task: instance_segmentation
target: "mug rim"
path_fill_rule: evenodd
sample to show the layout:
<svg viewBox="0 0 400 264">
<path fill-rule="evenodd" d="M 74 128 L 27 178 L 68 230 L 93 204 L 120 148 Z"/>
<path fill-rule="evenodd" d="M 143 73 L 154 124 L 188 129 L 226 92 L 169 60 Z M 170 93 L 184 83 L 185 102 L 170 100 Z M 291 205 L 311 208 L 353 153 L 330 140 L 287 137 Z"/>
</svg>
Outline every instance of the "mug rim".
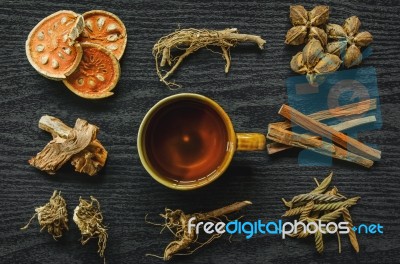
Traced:
<svg viewBox="0 0 400 264">
<path fill-rule="evenodd" d="M 138 131 L 137 142 L 138 154 L 142 165 L 152 178 L 163 185 L 172 189 L 179 190 L 193 190 L 204 186 L 216 180 L 225 172 L 233 157 L 236 147 L 236 135 L 234 131 L 232 123 L 228 115 L 222 107 L 215 101 L 205 96 L 194 93 L 179 93 L 163 98 L 150 108 L 142 120 Z M 182 184 L 157 174 L 149 163 L 144 144 L 144 134 L 151 119 L 158 109 L 165 105 L 167 103 L 174 100 L 179 100 L 181 99 L 194 99 L 205 103 L 216 111 L 223 121 L 228 135 L 227 150 L 224 159 L 221 163 L 220 167 L 209 176 L 208 176 L 189 184 Z"/>
</svg>

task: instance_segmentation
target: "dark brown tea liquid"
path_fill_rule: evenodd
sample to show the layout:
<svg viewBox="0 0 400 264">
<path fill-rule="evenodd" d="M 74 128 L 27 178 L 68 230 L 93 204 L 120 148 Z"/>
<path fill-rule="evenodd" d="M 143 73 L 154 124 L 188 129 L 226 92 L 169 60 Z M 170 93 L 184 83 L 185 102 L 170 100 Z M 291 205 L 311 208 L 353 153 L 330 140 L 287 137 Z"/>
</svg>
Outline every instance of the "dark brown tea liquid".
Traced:
<svg viewBox="0 0 400 264">
<path fill-rule="evenodd" d="M 176 181 L 194 181 L 206 177 L 214 172 L 220 166 L 224 159 L 227 149 L 228 137 L 224 122 L 217 112 L 209 106 L 199 102 L 188 100 L 175 102 L 161 108 L 158 111 L 153 117 L 147 129 L 145 137 L 145 144 L 148 158 L 153 167 L 161 176 L 169 178 Z"/>
</svg>

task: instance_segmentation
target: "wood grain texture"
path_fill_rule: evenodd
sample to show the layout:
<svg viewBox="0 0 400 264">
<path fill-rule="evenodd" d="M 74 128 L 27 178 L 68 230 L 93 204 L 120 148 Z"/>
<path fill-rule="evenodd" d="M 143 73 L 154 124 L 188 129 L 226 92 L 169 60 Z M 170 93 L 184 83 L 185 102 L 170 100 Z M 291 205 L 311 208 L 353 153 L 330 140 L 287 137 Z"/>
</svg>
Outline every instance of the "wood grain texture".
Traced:
<svg viewBox="0 0 400 264">
<path fill-rule="evenodd" d="M 1 75 L 0 124 L 0 263 L 102 263 L 96 252 L 96 242 L 82 247 L 78 241 L 79 233 L 70 216 L 70 231 L 57 243 L 45 232 L 39 234 L 37 224 L 25 232 L 19 230 L 29 219 L 35 207 L 47 202 L 54 189 L 61 190 L 71 212 L 78 203 L 79 196 L 87 197 L 92 194 L 101 202 L 106 223 L 109 228 L 109 239 L 106 254 L 108 263 L 162 263 L 159 259 L 145 257 L 145 253 L 160 254 L 172 238 L 170 233 L 159 234 L 159 228 L 145 223 L 144 218 L 147 213 L 152 221 L 162 221 L 158 215 L 165 207 L 182 209 L 188 212 L 207 211 L 238 201 L 249 200 L 254 203 L 243 211 L 247 219 L 261 219 L 278 220 L 285 210 L 280 198 L 290 198 L 314 187 L 312 177 L 324 178 L 331 169 L 335 174 L 333 182 L 344 195 L 362 197 L 358 205 L 350 209 L 354 223 L 379 223 L 384 226 L 384 235 L 359 235 L 360 253 L 354 254 L 347 238 L 343 237 L 343 253 L 337 253 L 336 237 L 324 240 L 326 251 L 323 256 L 316 253 L 313 240 L 282 239 L 277 236 L 260 236 L 247 240 L 242 236 L 234 236 L 231 244 L 225 236 L 191 256 L 174 258 L 173 263 L 397 263 L 400 256 L 400 183 L 399 179 L 400 147 L 400 92 L 399 47 L 400 9 L 398 1 L 307 1 L 306 7 L 311 8 L 315 3 L 331 5 L 331 22 L 342 23 L 350 14 L 361 17 L 362 27 L 374 35 L 373 54 L 361 65 L 376 67 L 383 122 L 382 130 L 363 133 L 361 140 L 376 144 L 382 152 L 382 160 L 369 170 L 343 162 L 336 162 L 330 167 L 301 167 L 297 161 L 298 151 L 283 152 L 269 157 L 266 152 L 252 153 L 237 153 L 230 167 L 223 177 L 207 187 L 192 192 L 179 192 L 168 189 L 154 181 L 141 166 L 136 147 L 136 137 L 139 125 L 147 110 L 160 99 L 178 92 L 195 92 L 211 97 L 223 106 L 231 118 L 237 131 L 265 133 L 268 123 L 281 120 L 277 113 L 280 106 L 287 101 L 285 79 L 294 75 L 290 70 L 289 61 L 298 49 L 284 45 L 284 36 L 290 26 L 288 16 L 290 2 L 282 1 L 127 1 L 13 1 L 3 0 L 0 4 L 0 69 Z M 95 102 L 78 98 L 59 82 L 50 81 L 39 75 L 30 65 L 25 56 L 24 43 L 31 29 L 44 17 L 61 9 L 70 9 L 81 13 L 93 9 L 103 9 L 117 14 L 125 24 L 128 31 L 128 45 L 121 62 L 122 74 L 113 97 Z M 29 166 L 27 160 L 41 150 L 51 137 L 36 126 L 43 114 L 52 114 L 72 126 L 79 116 L 100 127 L 99 138 L 109 152 L 109 159 L 101 175 L 92 178 L 75 173 L 69 164 L 54 176 L 50 176 Z M 232 61 L 230 74 L 224 75 L 224 61 L 220 55 L 204 50 L 190 56 L 173 77 L 184 87 L 173 93 L 158 81 L 151 50 L 156 39 L 180 27 L 212 28 L 217 29 L 236 27 L 242 32 L 260 35 L 267 39 L 266 49 L 260 52 L 255 45 L 242 45 L 231 51 Z"/>
</svg>

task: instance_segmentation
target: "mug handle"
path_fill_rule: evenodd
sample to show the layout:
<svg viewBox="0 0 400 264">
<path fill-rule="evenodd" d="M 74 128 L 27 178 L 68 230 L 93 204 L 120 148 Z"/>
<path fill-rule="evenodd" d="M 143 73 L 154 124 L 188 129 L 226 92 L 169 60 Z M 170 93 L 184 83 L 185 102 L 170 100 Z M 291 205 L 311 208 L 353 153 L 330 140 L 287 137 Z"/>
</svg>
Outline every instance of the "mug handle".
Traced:
<svg viewBox="0 0 400 264">
<path fill-rule="evenodd" d="M 236 133 L 237 143 L 237 151 L 252 151 L 265 150 L 266 148 L 266 137 L 264 134 L 258 133 Z"/>
</svg>

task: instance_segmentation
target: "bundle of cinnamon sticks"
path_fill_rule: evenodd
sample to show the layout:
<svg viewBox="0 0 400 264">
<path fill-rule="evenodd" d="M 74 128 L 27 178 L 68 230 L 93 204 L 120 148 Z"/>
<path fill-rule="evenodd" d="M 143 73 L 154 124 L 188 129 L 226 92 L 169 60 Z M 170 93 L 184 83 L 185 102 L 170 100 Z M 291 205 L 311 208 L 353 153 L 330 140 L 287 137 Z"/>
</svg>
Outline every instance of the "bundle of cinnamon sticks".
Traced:
<svg viewBox="0 0 400 264">
<path fill-rule="evenodd" d="M 343 133 L 342 131 L 358 126 L 376 122 L 376 118 L 374 115 L 360 116 L 372 110 L 376 109 L 377 105 L 376 98 L 363 101 L 343 106 L 306 115 L 289 106 L 284 104 L 280 109 L 278 113 L 287 119 L 286 121 L 269 124 L 267 138 L 273 142 L 267 143 L 267 149 L 269 154 L 273 154 L 293 147 L 298 147 L 313 151 L 323 155 L 355 163 L 365 167 L 370 168 L 374 162 L 381 159 L 381 152 L 364 144 L 361 142 Z M 335 125 L 329 126 L 320 121 L 336 118 L 354 116 L 354 118 Z M 299 126 L 311 133 L 301 134 L 289 130 L 294 126 Z M 332 143 L 323 140 L 328 138 Z"/>
</svg>

